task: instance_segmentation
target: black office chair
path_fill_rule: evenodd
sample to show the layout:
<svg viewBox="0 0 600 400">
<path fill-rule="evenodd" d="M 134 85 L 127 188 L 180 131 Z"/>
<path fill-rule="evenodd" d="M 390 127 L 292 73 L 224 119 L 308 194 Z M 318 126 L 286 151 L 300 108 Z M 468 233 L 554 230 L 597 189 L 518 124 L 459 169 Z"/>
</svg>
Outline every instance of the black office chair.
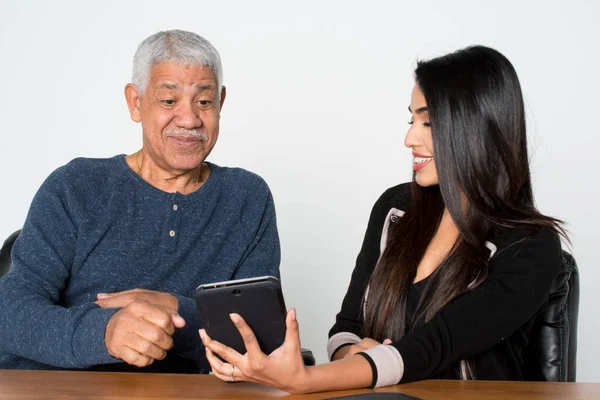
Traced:
<svg viewBox="0 0 600 400">
<path fill-rule="evenodd" d="M 10 255 L 12 247 L 16 239 L 20 232 L 20 230 L 17 230 L 6 239 L 0 250 L 0 278 L 2 277 L 9 271 L 11 263 L 11 257 Z"/>
<path fill-rule="evenodd" d="M 579 301 L 579 280 L 577 264 L 571 254 L 563 250 L 563 270 L 555 282 L 547 305 L 537 318 L 532 329 L 531 341 L 524 355 L 525 367 L 525 380 L 537 381 L 576 382 L 577 333 Z"/>
</svg>

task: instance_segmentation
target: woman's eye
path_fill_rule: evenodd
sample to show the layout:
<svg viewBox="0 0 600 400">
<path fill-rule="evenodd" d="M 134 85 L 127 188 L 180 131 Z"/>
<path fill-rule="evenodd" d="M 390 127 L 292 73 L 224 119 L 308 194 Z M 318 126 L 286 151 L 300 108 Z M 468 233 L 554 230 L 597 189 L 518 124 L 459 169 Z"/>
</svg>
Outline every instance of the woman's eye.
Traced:
<svg viewBox="0 0 600 400">
<path fill-rule="evenodd" d="M 422 125 L 426 127 L 430 127 L 431 126 L 430 122 L 423 122 Z M 408 123 L 409 125 L 413 125 L 414 124 L 414 120 L 410 120 Z"/>
</svg>

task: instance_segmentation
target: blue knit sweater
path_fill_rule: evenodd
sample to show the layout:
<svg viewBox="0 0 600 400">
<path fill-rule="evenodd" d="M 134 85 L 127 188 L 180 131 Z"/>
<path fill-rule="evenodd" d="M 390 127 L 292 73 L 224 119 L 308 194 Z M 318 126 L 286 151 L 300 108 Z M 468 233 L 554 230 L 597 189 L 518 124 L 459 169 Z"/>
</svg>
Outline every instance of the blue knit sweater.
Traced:
<svg viewBox="0 0 600 400">
<path fill-rule="evenodd" d="M 13 248 L 11 270 L 0 282 L 0 368 L 43 369 L 75 369 L 123 362 L 108 354 L 104 341 L 107 322 L 118 309 L 103 309 L 94 304 L 97 293 L 107 293 L 139 288 L 168 292 L 177 296 L 180 312 L 187 325 L 174 333 L 174 351 L 180 357 L 197 361 L 198 369 L 206 371 L 207 364 L 197 330 L 202 326 L 193 296 L 195 288 L 202 283 L 265 275 L 279 276 L 280 251 L 273 200 L 267 185 L 259 176 L 239 168 L 224 168 L 210 163 L 210 176 L 201 188 L 190 194 L 166 193 L 148 184 L 127 166 L 123 154 L 109 159 L 76 159 L 52 173 L 43 184 L 34 198 L 22 231 Z"/>
</svg>

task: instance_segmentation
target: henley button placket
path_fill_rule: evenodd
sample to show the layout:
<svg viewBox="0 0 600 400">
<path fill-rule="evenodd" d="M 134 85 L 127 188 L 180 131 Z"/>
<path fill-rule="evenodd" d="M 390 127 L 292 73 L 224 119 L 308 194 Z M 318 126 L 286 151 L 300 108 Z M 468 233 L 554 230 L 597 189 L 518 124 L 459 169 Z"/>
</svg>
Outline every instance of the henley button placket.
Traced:
<svg viewBox="0 0 600 400">
<path fill-rule="evenodd" d="M 173 193 L 169 200 L 168 211 L 166 222 L 166 231 L 168 234 L 165 245 L 169 252 L 176 252 L 178 240 L 181 221 L 181 214 L 180 205 L 178 200 L 181 200 L 179 193 Z"/>
</svg>

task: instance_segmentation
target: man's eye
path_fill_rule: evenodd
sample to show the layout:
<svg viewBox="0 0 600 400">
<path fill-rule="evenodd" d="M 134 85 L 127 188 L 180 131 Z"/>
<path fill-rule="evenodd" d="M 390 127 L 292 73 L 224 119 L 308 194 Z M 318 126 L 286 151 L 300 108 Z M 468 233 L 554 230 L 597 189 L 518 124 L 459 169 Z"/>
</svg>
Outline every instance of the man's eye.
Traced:
<svg viewBox="0 0 600 400">
<path fill-rule="evenodd" d="M 204 110 L 208 110 L 212 108 L 213 102 L 210 100 L 198 100 L 197 103 L 199 109 Z"/>
<path fill-rule="evenodd" d="M 165 100 L 161 100 L 161 101 L 163 104 L 171 106 L 175 104 L 175 100 L 171 99 L 167 99 Z"/>
</svg>

